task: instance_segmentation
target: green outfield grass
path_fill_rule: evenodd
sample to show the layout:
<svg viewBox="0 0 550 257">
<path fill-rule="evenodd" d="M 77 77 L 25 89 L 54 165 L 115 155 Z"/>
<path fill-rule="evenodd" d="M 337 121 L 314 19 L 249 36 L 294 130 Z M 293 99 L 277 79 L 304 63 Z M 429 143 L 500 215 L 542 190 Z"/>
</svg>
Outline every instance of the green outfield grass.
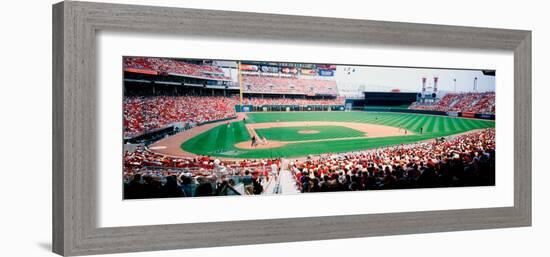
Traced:
<svg viewBox="0 0 550 257">
<path fill-rule="evenodd" d="M 221 125 L 194 137 L 181 145 L 184 150 L 202 155 L 238 158 L 263 158 L 296 157 L 312 154 L 332 153 L 354 151 L 415 142 L 433 138 L 455 134 L 477 129 L 495 127 L 495 121 L 470 119 L 428 115 L 401 113 L 376 112 L 273 112 L 271 113 L 248 113 L 247 123 L 303 121 L 324 121 L 370 123 L 403 128 L 418 134 L 413 135 L 376 138 L 359 138 L 355 139 L 312 142 L 304 142 L 288 144 L 282 147 L 267 149 L 240 149 L 233 146 L 237 143 L 251 140 L 243 121 L 234 122 L 229 126 Z M 290 141 L 287 137 L 279 141 Z M 423 134 L 419 134 L 420 128 L 423 128 Z M 343 134 L 339 137 L 350 137 Z"/>
<path fill-rule="evenodd" d="M 298 141 L 313 140 L 328 139 L 341 138 L 362 137 L 366 134 L 363 132 L 346 127 L 340 126 L 295 126 L 293 127 L 277 127 L 261 129 L 256 129 L 257 135 L 263 138 L 264 137 L 269 140 L 284 141 Z M 306 130 L 315 130 L 320 132 L 316 134 L 300 134 L 299 131 L 303 131 Z"/>
</svg>

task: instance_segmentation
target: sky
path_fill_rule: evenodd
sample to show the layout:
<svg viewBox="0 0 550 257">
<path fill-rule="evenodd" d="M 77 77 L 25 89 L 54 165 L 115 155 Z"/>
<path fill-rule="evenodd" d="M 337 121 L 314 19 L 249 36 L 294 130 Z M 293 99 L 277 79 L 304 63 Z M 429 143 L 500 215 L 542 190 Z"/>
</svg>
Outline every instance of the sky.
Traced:
<svg viewBox="0 0 550 257">
<path fill-rule="evenodd" d="M 451 92 L 473 92 L 474 81 L 477 76 L 477 92 L 496 92 L 496 76 L 486 76 L 479 70 L 414 68 L 406 67 L 355 66 L 337 65 L 337 67 L 334 78 L 340 92 L 345 91 L 349 93 L 356 93 L 366 91 L 381 91 L 386 92 L 395 89 L 399 89 L 403 92 L 420 92 L 422 88 L 422 78 L 426 76 L 427 80 L 426 85 L 428 93 L 431 92 L 434 82 L 434 77 L 438 77 L 438 91 Z M 226 66 L 236 66 L 235 61 L 223 61 L 217 60 L 217 65 Z M 227 75 L 237 80 L 236 72 Z M 454 80 L 456 78 L 456 89 Z"/>
<path fill-rule="evenodd" d="M 477 77 L 477 86 L 478 92 L 495 91 L 495 76 L 485 76 L 481 71 L 473 70 L 435 69 L 413 68 L 391 67 L 355 66 L 346 66 L 338 65 L 335 76 L 338 86 L 340 90 L 344 89 L 351 90 L 356 89 L 359 85 L 364 85 L 366 91 L 387 91 L 393 89 L 399 89 L 404 92 L 420 92 L 422 87 L 422 76 L 427 78 L 426 86 L 429 87 L 433 86 L 433 76 L 439 77 L 438 86 L 439 91 L 455 92 L 454 80 L 456 77 L 456 92 L 473 92 L 474 78 Z"/>
</svg>

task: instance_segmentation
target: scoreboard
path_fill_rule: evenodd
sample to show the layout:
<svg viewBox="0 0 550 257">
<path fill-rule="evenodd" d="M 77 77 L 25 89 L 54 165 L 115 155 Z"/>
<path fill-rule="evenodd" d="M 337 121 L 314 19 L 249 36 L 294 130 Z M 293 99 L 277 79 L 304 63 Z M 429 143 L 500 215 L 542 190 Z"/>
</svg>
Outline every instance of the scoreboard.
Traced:
<svg viewBox="0 0 550 257">
<path fill-rule="evenodd" d="M 398 92 L 364 92 L 364 101 L 365 105 L 384 106 L 395 106 L 408 105 L 416 101 L 418 97 L 418 93 Z"/>
</svg>

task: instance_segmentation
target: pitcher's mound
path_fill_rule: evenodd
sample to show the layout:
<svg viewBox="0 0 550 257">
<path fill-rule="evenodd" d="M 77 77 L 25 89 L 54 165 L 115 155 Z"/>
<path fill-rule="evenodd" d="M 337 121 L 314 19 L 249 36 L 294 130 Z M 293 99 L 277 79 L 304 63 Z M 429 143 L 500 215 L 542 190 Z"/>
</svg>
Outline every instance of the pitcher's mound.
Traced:
<svg viewBox="0 0 550 257">
<path fill-rule="evenodd" d="M 287 143 L 285 142 L 269 140 L 267 143 L 258 143 L 254 146 L 251 145 L 251 141 L 247 141 L 235 144 L 234 146 L 238 148 L 245 149 L 265 149 L 281 147 L 286 145 Z"/>
<path fill-rule="evenodd" d="M 321 132 L 317 130 L 316 130 L 301 130 L 297 132 L 300 134 L 316 134 Z"/>
</svg>

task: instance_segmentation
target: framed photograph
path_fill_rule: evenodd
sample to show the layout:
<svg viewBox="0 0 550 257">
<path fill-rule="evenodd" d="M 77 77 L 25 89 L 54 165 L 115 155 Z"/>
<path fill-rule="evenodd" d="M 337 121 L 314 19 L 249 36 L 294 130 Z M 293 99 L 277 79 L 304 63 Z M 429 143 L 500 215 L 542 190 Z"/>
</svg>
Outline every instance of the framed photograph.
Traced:
<svg viewBox="0 0 550 257">
<path fill-rule="evenodd" d="M 526 226 L 531 226 L 531 31 L 527 31 L 219 11 L 67 1 L 53 5 L 53 251 L 63 256 L 299 241 Z"/>
</svg>

